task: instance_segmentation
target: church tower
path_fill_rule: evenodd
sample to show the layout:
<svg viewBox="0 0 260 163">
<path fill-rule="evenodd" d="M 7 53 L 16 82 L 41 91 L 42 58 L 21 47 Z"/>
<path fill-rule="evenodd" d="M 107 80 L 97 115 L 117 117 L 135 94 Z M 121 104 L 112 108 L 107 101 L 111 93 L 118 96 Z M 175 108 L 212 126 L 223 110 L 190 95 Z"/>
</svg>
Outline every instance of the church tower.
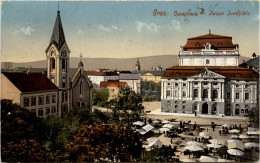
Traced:
<svg viewBox="0 0 260 163">
<path fill-rule="evenodd" d="M 45 52 L 46 52 L 47 60 L 47 76 L 58 88 L 63 89 L 68 89 L 70 86 L 69 82 L 70 76 L 69 78 L 69 73 L 70 65 L 69 67 L 70 59 L 70 51 L 66 42 L 64 33 L 60 16 L 60 12 L 58 9 L 57 14 L 57 15 L 52 34 L 50 42 L 48 47 Z"/>
<path fill-rule="evenodd" d="M 59 8 L 57 14 L 56 20 L 54 26 L 50 42 L 45 52 L 46 52 L 47 62 L 47 76 L 59 89 L 59 93 L 57 102 L 59 103 L 58 114 L 60 116 L 61 116 L 63 112 L 68 112 L 71 108 L 71 91 L 70 64 L 70 51 L 66 41 L 62 25 Z"/>
<path fill-rule="evenodd" d="M 136 71 L 140 71 L 141 70 L 140 61 L 139 63 L 139 58 L 137 58 L 136 67 L 135 66 Z"/>
</svg>

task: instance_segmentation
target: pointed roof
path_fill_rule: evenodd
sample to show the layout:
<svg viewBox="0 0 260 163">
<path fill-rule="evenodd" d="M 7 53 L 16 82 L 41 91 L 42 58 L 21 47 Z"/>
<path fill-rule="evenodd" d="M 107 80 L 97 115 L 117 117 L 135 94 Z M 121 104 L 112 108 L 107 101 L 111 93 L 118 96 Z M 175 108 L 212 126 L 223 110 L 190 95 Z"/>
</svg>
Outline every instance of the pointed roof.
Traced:
<svg viewBox="0 0 260 163">
<path fill-rule="evenodd" d="M 56 46 L 58 50 L 60 50 L 63 44 L 66 42 L 64 33 L 63 29 L 60 15 L 60 11 L 58 9 L 57 14 L 57 15 L 53 30 L 49 46 L 48 47 L 46 50 L 47 53 L 47 49 L 48 50 L 52 43 L 56 45 L 54 46 Z"/>
</svg>

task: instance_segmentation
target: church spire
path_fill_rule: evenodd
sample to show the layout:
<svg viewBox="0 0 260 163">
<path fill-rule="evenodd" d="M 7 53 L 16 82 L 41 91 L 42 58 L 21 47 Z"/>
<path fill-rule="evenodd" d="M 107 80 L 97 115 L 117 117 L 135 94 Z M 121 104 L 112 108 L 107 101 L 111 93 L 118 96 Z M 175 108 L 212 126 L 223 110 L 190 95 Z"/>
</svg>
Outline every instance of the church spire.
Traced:
<svg viewBox="0 0 260 163">
<path fill-rule="evenodd" d="M 47 51 L 50 46 L 52 43 L 55 44 L 59 51 L 61 49 L 62 45 L 66 42 L 64 33 L 61 20 L 60 15 L 59 6 L 58 8 L 57 15 L 53 30 L 51 38 L 50 43 L 46 51 Z"/>
</svg>

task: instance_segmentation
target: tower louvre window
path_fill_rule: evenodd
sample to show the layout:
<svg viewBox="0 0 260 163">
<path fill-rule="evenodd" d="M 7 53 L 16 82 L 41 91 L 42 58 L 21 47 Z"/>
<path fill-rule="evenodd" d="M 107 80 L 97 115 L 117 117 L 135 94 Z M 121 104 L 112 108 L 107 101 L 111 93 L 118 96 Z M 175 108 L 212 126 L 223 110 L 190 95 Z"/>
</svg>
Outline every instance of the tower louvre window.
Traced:
<svg viewBox="0 0 260 163">
<path fill-rule="evenodd" d="M 66 59 L 64 58 L 62 58 L 62 69 L 65 70 L 66 70 Z"/>
<path fill-rule="evenodd" d="M 51 69 L 55 69 L 55 59 L 53 58 L 50 59 L 51 65 Z"/>
</svg>

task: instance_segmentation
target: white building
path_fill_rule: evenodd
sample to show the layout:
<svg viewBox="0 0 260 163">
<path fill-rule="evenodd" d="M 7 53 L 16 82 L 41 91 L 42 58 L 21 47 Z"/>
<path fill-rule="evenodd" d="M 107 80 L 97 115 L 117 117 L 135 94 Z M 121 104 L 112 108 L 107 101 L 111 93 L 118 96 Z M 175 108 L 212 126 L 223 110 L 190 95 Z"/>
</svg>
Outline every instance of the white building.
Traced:
<svg viewBox="0 0 260 163">
<path fill-rule="evenodd" d="M 257 73 L 247 68 L 237 67 L 237 62 L 239 54 L 238 49 L 238 45 L 233 45 L 232 38 L 230 43 L 230 37 L 222 36 L 222 39 L 215 39 L 218 35 L 210 34 L 196 37 L 196 41 L 192 40 L 192 42 L 188 39 L 187 43 L 183 48 L 179 56 L 181 66 L 176 66 L 166 69 L 165 73 L 162 78 L 161 87 L 161 104 L 163 112 L 188 113 L 208 114 L 227 115 L 242 115 L 247 114 L 248 110 L 254 108 L 257 104 L 257 83 L 259 76 Z M 213 54 L 205 53 L 205 49 L 218 53 Z M 230 55 L 229 51 L 234 51 L 235 55 Z M 219 58 L 224 58 L 223 62 L 217 60 Z M 205 45 L 205 47 L 199 46 L 198 47 L 197 42 L 201 45 Z M 222 46 L 221 48 L 215 45 L 216 44 Z M 207 47 L 210 45 L 214 45 L 215 46 Z M 201 53 L 198 56 L 197 53 Z M 187 63 L 190 66 L 186 66 Z M 189 53 L 190 57 L 187 56 Z"/>
<path fill-rule="evenodd" d="M 92 71 L 86 71 L 86 73 L 88 77 L 91 81 L 93 85 L 99 86 L 100 84 L 100 82 L 112 80 L 119 80 L 119 74 L 118 76 L 117 72 L 108 72 Z"/>
<path fill-rule="evenodd" d="M 141 79 L 140 74 L 134 74 L 120 73 L 119 76 L 119 80 L 120 82 L 124 82 L 128 85 L 126 86 L 129 86 L 131 90 L 135 91 L 135 93 L 140 94 L 141 94 Z"/>
</svg>

